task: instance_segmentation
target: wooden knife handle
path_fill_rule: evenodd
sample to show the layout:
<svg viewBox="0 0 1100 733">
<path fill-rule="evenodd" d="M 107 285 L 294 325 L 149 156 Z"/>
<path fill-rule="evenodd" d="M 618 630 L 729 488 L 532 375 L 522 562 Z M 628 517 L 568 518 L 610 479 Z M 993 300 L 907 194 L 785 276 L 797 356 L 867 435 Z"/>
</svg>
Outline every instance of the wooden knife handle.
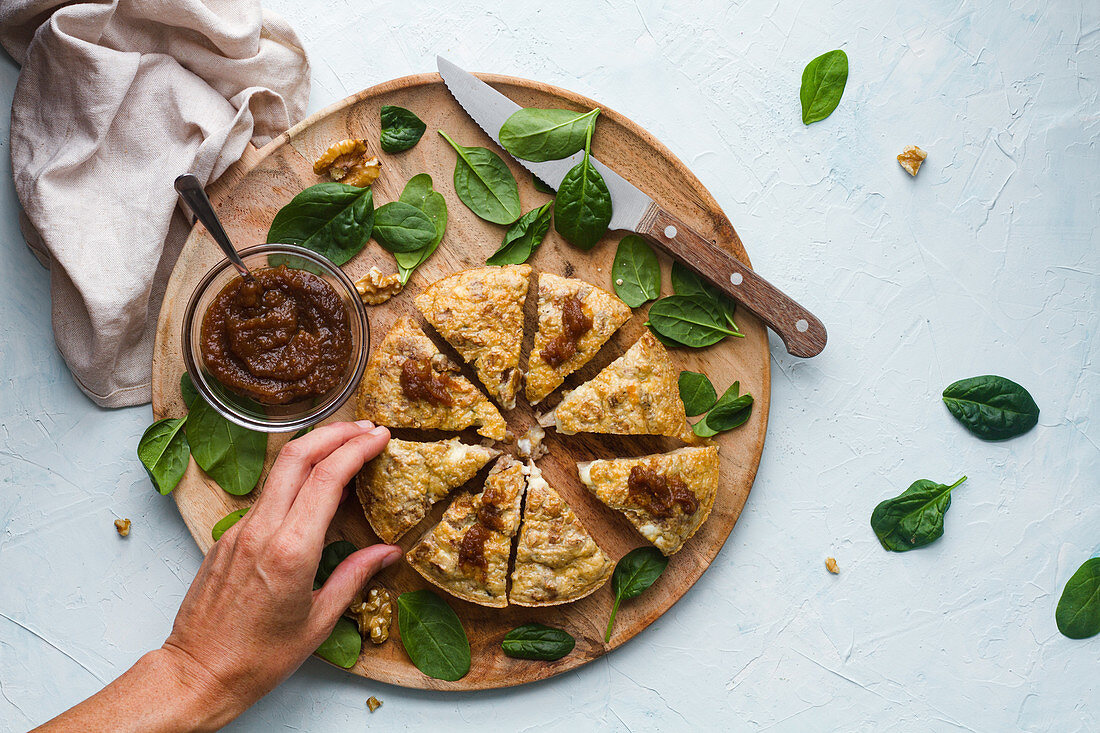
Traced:
<svg viewBox="0 0 1100 733">
<path fill-rule="evenodd" d="M 826 329 L 819 319 L 802 306 L 758 275 L 726 251 L 716 246 L 675 216 L 653 204 L 642 218 L 638 232 L 759 317 L 779 335 L 789 353 L 801 357 L 813 357 L 824 349 L 827 339 Z"/>
</svg>

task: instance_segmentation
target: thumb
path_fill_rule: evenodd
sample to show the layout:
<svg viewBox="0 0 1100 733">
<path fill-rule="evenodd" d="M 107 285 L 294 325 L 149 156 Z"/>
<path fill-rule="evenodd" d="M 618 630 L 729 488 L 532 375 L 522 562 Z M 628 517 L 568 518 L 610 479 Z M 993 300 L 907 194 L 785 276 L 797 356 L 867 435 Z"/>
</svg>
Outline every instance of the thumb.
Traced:
<svg viewBox="0 0 1100 733">
<path fill-rule="evenodd" d="M 368 580 L 380 570 L 391 565 L 401 557 L 402 549 L 396 545 L 376 544 L 351 554 L 339 564 L 315 596 L 312 615 L 319 626 L 329 630 L 349 606 L 357 592 L 361 590 Z"/>
</svg>

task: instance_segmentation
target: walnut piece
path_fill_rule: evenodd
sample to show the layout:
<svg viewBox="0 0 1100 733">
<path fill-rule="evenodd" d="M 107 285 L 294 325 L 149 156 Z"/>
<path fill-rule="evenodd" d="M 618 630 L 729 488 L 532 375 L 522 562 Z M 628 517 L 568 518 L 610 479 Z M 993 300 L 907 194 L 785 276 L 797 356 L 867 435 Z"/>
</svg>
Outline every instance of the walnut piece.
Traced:
<svg viewBox="0 0 1100 733">
<path fill-rule="evenodd" d="M 132 523 L 130 519 L 126 518 L 127 519 L 118 519 L 114 520 L 114 524 L 118 533 L 122 537 L 126 537 L 129 535 Z"/>
<path fill-rule="evenodd" d="M 377 305 L 385 302 L 402 290 L 403 286 L 397 273 L 386 275 L 376 266 L 372 266 L 368 273 L 355 282 L 356 289 L 364 303 L 368 305 Z"/>
<path fill-rule="evenodd" d="M 517 452 L 519 457 L 536 460 L 548 453 L 548 449 L 543 443 L 545 436 L 545 432 L 542 427 L 536 423 L 530 427 L 526 433 L 517 440 Z"/>
<path fill-rule="evenodd" d="M 382 705 L 382 702 L 374 696 L 370 696 L 367 700 L 367 706 L 372 714 L 374 712 Z"/>
<path fill-rule="evenodd" d="M 896 157 L 901 166 L 912 176 L 916 176 L 923 162 L 927 157 L 927 152 L 916 146 L 906 146 L 901 154 Z"/>
<path fill-rule="evenodd" d="M 361 635 L 369 638 L 374 644 L 379 645 L 385 642 L 388 638 L 393 616 L 393 604 L 391 594 L 384 588 L 377 586 L 370 588 L 365 601 L 352 605 L 349 609 L 350 614 L 358 624 Z"/>
<path fill-rule="evenodd" d="M 839 570 L 836 559 L 832 557 L 828 557 L 825 562 L 826 569 L 833 574 L 838 574 Z"/>
<path fill-rule="evenodd" d="M 380 176 L 381 164 L 377 157 L 369 155 L 365 139 L 346 139 L 332 145 L 314 164 L 314 172 L 319 175 L 327 171 L 334 181 L 360 187 L 370 186 Z"/>
</svg>

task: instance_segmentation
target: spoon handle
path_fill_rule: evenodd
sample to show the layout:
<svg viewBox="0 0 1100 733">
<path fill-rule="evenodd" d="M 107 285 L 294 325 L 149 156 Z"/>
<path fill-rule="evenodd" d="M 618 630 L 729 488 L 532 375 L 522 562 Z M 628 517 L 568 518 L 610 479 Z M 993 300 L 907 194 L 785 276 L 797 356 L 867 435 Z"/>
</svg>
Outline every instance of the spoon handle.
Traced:
<svg viewBox="0 0 1100 733">
<path fill-rule="evenodd" d="M 232 244 L 217 216 L 210 201 L 197 177 L 188 173 L 175 178 L 174 186 L 186 206 L 205 227 L 216 242 L 243 278 L 252 278 L 251 274 Z"/>
</svg>

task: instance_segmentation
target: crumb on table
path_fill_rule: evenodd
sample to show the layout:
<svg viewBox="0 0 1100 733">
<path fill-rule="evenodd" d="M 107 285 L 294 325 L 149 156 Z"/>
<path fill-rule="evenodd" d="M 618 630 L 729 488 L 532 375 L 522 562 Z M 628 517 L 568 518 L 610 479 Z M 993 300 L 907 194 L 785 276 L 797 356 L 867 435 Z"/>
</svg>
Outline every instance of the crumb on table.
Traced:
<svg viewBox="0 0 1100 733">
<path fill-rule="evenodd" d="M 836 559 L 833 557 L 828 557 L 825 562 L 825 566 L 829 573 L 834 574 L 839 574 L 839 570 Z"/>
<path fill-rule="evenodd" d="M 370 696 L 367 700 L 367 705 L 371 713 L 375 712 L 382 704 L 382 702 L 374 696 Z"/>
<path fill-rule="evenodd" d="M 916 176 L 923 162 L 927 157 L 927 152 L 916 146 L 905 146 L 902 153 L 897 156 L 898 163 L 912 176 Z"/>
<path fill-rule="evenodd" d="M 127 518 L 123 519 L 117 519 L 113 521 L 118 534 L 122 537 L 126 537 L 129 535 L 132 523 L 130 519 Z"/>
</svg>

